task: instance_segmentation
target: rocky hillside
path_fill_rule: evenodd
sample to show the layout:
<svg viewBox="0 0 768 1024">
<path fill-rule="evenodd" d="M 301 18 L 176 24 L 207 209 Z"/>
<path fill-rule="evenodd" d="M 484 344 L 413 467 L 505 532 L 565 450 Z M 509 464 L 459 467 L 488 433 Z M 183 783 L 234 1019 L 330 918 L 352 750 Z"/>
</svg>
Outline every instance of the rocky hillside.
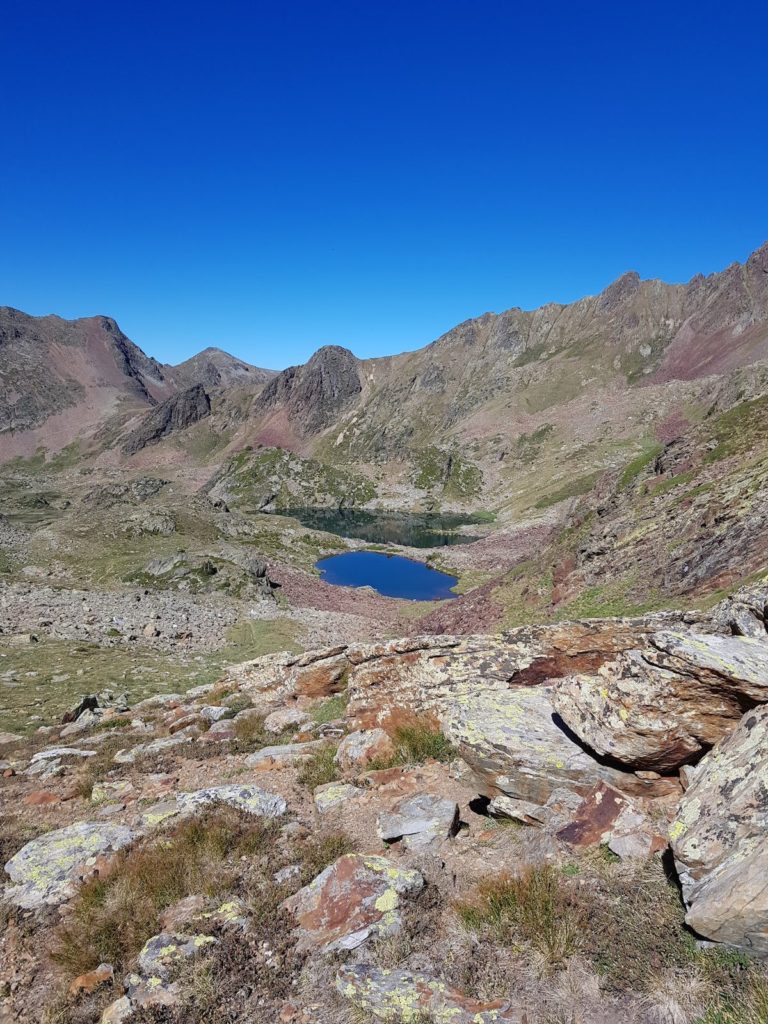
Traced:
<svg viewBox="0 0 768 1024">
<path fill-rule="evenodd" d="M 767 787 L 768 582 L 763 581 L 704 613 L 678 613 L 519 628 L 500 635 L 424 637 L 279 654 L 232 666 L 215 683 L 129 705 L 116 691 L 88 694 L 56 726 L 40 727 L 31 742 L 4 733 L 0 841 L 6 862 L 0 964 L 0 1013 L 17 1022 L 301 1024 L 351 1024 L 362 1021 L 546 1024 L 555 1022 L 649 1024 L 759 1024 L 768 1010 Z"/>
</svg>

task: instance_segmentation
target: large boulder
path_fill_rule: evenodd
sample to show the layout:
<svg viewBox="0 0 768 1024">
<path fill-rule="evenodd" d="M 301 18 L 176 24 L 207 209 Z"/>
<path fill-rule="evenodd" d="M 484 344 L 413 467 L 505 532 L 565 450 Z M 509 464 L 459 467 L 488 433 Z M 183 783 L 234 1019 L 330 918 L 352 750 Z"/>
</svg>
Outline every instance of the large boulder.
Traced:
<svg viewBox="0 0 768 1024">
<path fill-rule="evenodd" d="M 98 858 L 118 851 L 132 842 L 134 838 L 133 832 L 125 826 L 105 823 L 79 823 L 47 833 L 28 843 L 12 857 L 4 867 L 14 884 L 6 889 L 4 897 L 14 904 L 26 909 L 36 909 L 48 905 L 58 905 L 73 896 L 81 879 L 95 868 Z"/>
<path fill-rule="evenodd" d="M 592 674 L 579 674 L 559 680 L 554 689 L 554 706 L 566 725 L 595 753 L 630 768 L 670 772 L 695 759 L 730 732 L 747 706 L 768 701 L 768 642 L 754 638 L 664 631 L 653 635 L 647 648 L 622 653 Z"/>
<path fill-rule="evenodd" d="M 400 903 L 402 895 L 419 893 L 425 882 L 418 871 L 401 867 L 385 857 L 350 854 L 341 857 L 328 867 L 307 886 L 285 901 L 283 906 L 296 917 L 298 928 L 298 949 L 303 950 L 321 950 L 325 952 L 354 949 L 370 938 L 383 938 L 397 933 L 401 927 Z"/>
<path fill-rule="evenodd" d="M 708 753 L 692 774 L 691 782 L 680 804 L 678 818 L 669 830 L 672 848 L 687 907 L 686 921 L 695 932 L 711 940 L 729 944 L 768 957 L 768 706 L 746 712 L 732 733 Z"/>
</svg>

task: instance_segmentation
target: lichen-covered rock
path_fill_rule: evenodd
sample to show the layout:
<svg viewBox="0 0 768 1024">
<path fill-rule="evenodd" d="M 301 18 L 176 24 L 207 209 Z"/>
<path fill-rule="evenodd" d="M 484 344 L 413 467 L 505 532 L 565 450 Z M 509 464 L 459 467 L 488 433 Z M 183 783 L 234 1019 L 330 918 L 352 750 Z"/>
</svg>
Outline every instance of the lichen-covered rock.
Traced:
<svg viewBox="0 0 768 1024">
<path fill-rule="evenodd" d="M 147 977 L 158 976 L 167 981 L 184 961 L 209 950 L 217 941 L 213 936 L 205 934 L 192 935 L 168 933 L 160 933 L 147 940 L 138 956 L 138 966 L 141 973 Z"/>
<path fill-rule="evenodd" d="M 465 996 L 437 977 L 424 973 L 401 970 L 382 969 L 365 965 L 347 965 L 339 969 L 336 979 L 336 987 L 339 992 L 366 1013 L 381 1020 L 408 1023 L 424 1018 L 439 1024 L 524 1024 L 527 1017 L 504 1000 L 480 1003 Z"/>
<path fill-rule="evenodd" d="M 446 798 L 438 797 L 428 793 L 423 793 L 401 799 L 390 809 L 381 813 L 378 818 L 378 835 L 386 842 L 393 842 L 401 839 L 406 847 L 413 849 L 423 848 L 437 841 L 451 837 L 457 831 L 459 822 L 459 808 L 456 802 Z"/>
<path fill-rule="evenodd" d="M 681 801 L 678 816 L 669 833 L 687 908 L 686 921 L 695 932 L 711 940 L 730 944 L 768 957 L 768 705 L 746 712 L 733 733 L 711 750 L 699 764 Z"/>
<path fill-rule="evenodd" d="M 371 937 L 379 938 L 395 934 L 401 929 L 400 903 L 402 895 L 418 893 L 425 884 L 420 872 L 400 867 L 385 857 L 351 854 L 343 856 L 328 867 L 307 886 L 285 901 L 283 906 L 296 917 L 298 928 L 298 949 L 303 950 L 319 949 L 325 951 L 354 949 Z"/>
<path fill-rule="evenodd" d="M 14 884 L 6 889 L 5 896 L 15 905 L 28 909 L 36 909 L 46 905 L 56 905 L 68 899 L 75 893 L 78 882 L 98 856 L 118 851 L 132 842 L 134 835 L 129 828 L 119 825 L 96 823 L 78 823 L 48 833 L 26 844 L 4 867 Z"/>
<path fill-rule="evenodd" d="M 147 829 L 161 824 L 165 821 L 178 815 L 187 816 L 202 808 L 217 804 L 224 804 L 254 816 L 272 818 L 282 816 L 287 810 L 286 801 L 281 796 L 270 793 L 253 784 L 244 785 L 230 784 L 201 789 L 193 792 L 176 794 L 173 798 L 155 805 L 142 814 L 142 825 Z"/>
<path fill-rule="evenodd" d="M 362 796 L 364 792 L 355 786 L 337 782 L 333 782 L 317 787 L 314 792 L 314 802 L 317 809 L 320 813 L 326 813 L 336 808 L 342 807 L 350 801 Z"/>
<path fill-rule="evenodd" d="M 653 635 L 647 648 L 627 652 L 604 664 L 593 674 L 582 674 L 561 680 L 554 688 L 554 705 L 567 726 L 592 750 L 634 769 L 673 770 L 700 755 L 730 731 L 748 704 L 768 701 L 768 641 L 751 638 L 665 631 Z"/>
<path fill-rule="evenodd" d="M 124 995 L 107 1006 L 103 1012 L 100 1020 L 100 1024 L 123 1024 L 130 1019 L 133 1013 L 133 1009 L 130 999 Z"/>
<path fill-rule="evenodd" d="M 335 758 L 337 764 L 344 769 L 351 769 L 362 768 L 375 760 L 384 760 L 394 755 L 394 746 L 389 736 L 383 729 L 377 728 L 369 730 L 361 730 L 353 732 L 346 736 L 339 745 Z"/>
</svg>

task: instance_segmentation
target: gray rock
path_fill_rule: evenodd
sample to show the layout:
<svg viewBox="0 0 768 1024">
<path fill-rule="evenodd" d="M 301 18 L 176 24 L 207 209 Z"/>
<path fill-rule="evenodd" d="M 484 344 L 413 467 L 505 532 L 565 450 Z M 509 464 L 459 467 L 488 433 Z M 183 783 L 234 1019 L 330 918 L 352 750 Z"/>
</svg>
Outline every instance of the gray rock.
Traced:
<svg viewBox="0 0 768 1024">
<path fill-rule="evenodd" d="M 442 839 L 448 838 L 457 832 L 459 821 L 459 807 L 455 801 L 425 793 L 403 798 L 389 810 L 381 813 L 378 818 L 378 834 L 386 843 L 402 839 L 405 846 L 412 849 L 422 848 Z"/>
<path fill-rule="evenodd" d="M 28 909 L 36 909 L 45 905 L 56 905 L 72 897 L 83 873 L 98 855 L 118 851 L 133 841 L 134 833 L 126 826 L 98 823 L 78 823 L 48 833 L 26 844 L 4 867 L 14 885 L 6 889 L 5 896 L 15 905 Z"/>
</svg>

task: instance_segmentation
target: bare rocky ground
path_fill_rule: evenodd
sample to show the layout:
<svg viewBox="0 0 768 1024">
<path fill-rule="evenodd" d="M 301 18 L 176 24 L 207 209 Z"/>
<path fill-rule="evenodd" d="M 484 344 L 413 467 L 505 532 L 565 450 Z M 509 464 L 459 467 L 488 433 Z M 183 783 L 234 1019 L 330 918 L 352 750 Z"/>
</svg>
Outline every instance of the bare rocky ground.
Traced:
<svg viewBox="0 0 768 1024">
<path fill-rule="evenodd" d="M 42 727 L 28 740 L 3 736 L 0 794 L 4 927 L 0 941 L 0 1021 L 177 1023 L 190 1022 L 345 1024 L 367 1021 L 550 1024 L 755 1024 L 766 1019 L 768 934 L 766 807 L 768 803 L 768 580 L 703 611 L 520 627 L 498 635 L 429 636 L 329 645 L 302 654 L 274 653 L 230 666 L 212 683 L 131 703 L 118 694 L 95 694 L 71 708 L 63 723 Z"/>
</svg>

